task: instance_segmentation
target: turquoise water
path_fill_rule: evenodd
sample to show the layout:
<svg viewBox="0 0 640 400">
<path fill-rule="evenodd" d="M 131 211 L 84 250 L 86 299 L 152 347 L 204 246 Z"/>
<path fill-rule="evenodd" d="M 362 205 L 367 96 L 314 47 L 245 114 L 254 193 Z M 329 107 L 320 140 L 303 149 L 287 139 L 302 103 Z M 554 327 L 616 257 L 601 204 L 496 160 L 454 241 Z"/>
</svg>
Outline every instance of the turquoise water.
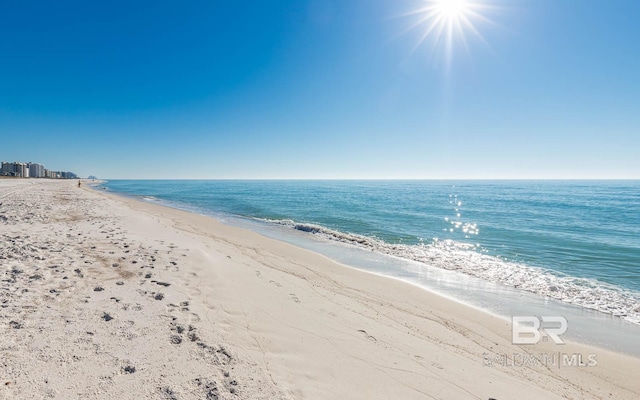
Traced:
<svg viewBox="0 0 640 400">
<path fill-rule="evenodd" d="M 296 232 L 297 237 L 339 243 L 445 270 L 453 270 L 502 286 L 532 293 L 618 317 L 640 325 L 640 181 L 251 181 L 174 181 L 110 180 L 104 184 L 109 190 L 213 216 L 251 221 L 265 229 Z M 402 276 L 400 272 L 386 271 L 393 276 Z M 368 268 L 362 261 L 360 267 Z"/>
</svg>

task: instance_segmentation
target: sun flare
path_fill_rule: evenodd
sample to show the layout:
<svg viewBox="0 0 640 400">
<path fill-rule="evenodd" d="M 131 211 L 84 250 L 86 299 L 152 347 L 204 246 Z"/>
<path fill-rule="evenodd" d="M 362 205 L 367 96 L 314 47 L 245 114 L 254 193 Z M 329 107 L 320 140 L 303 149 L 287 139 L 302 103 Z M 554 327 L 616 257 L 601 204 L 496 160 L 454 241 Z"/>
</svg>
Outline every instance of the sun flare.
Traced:
<svg viewBox="0 0 640 400">
<path fill-rule="evenodd" d="M 468 2 L 464 0 L 438 0 L 434 2 L 434 7 L 437 12 L 442 16 L 449 19 L 457 19 L 464 15 L 468 10 Z"/>
<path fill-rule="evenodd" d="M 428 40 L 433 44 L 434 51 L 443 51 L 447 64 L 451 63 L 455 42 L 462 45 L 465 50 L 469 52 L 468 34 L 488 46 L 486 41 L 476 26 L 480 23 L 494 23 L 483 14 L 488 10 L 497 8 L 487 4 L 492 0 L 421 0 L 422 6 L 404 15 L 414 17 L 414 21 L 404 32 L 415 29 L 423 29 L 422 34 L 414 50 L 418 48 L 422 43 Z"/>
</svg>

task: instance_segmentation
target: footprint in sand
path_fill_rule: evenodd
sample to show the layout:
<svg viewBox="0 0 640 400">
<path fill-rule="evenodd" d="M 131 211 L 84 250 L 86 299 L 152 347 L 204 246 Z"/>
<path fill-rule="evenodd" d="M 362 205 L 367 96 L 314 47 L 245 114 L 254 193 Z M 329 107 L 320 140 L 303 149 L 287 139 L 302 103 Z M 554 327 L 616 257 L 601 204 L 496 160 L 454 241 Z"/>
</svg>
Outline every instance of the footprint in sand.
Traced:
<svg viewBox="0 0 640 400">
<path fill-rule="evenodd" d="M 282 287 L 282 285 L 280 283 L 273 280 L 271 280 L 268 282 L 276 286 L 277 287 Z"/>
<path fill-rule="evenodd" d="M 172 313 L 176 311 L 184 312 L 188 313 L 187 320 L 190 323 L 194 323 L 202 321 L 199 315 L 190 311 L 189 306 L 189 301 L 182 301 L 179 305 L 171 303 L 167 304 L 165 309 L 168 313 Z"/>
<path fill-rule="evenodd" d="M 188 318 L 188 322 L 190 323 L 194 323 L 202 321 L 198 314 L 191 312 L 190 312 Z"/>
<path fill-rule="evenodd" d="M 299 298 L 294 294 L 292 293 L 289 295 L 291 299 L 292 299 L 296 302 L 298 303 L 300 302 Z"/>
</svg>

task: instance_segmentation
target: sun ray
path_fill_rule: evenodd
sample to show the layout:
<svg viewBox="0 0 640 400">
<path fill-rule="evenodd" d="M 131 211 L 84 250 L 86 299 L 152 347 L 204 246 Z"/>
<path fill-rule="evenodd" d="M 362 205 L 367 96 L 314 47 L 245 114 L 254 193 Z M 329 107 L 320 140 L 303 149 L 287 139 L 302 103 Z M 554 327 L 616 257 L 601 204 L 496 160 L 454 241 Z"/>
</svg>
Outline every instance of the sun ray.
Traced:
<svg viewBox="0 0 640 400">
<path fill-rule="evenodd" d="M 431 34 L 432 33 L 434 29 L 438 28 L 443 29 L 441 28 L 445 25 L 440 24 L 440 19 L 438 18 L 431 23 L 422 35 L 413 48 L 411 52 L 412 53 L 414 53 Z M 436 35 L 436 40 L 441 36 L 441 32 L 437 32 Z"/>
<path fill-rule="evenodd" d="M 443 52 L 445 63 L 450 67 L 455 52 L 456 42 L 460 44 L 467 55 L 471 56 L 471 47 L 467 36 L 470 35 L 486 46 L 493 52 L 488 42 L 476 25 L 480 24 L 487 25 L 496 25 L 492 20 L 482 13 L 499 8 L 486 3 L 492 0 L 422 0 L 423 5 L 402 15 L 406 17 L 416 17 L 418 18 L 399 34 L 402 34 L 425 27 L 412 50 L 411 55 L 415 52 L 428 40 L 437 52 Z"/>
<path fill-rule="evenodd" d="M 410 25 L 406 28 L 401 31 L 396 35 L 393 37 L 397 37 L 401 36 L 423 24 L 427 21 L 433 18 L 433 14 L 429 12 L 429 14 L 424 15 L 419 19 L 415 22 Z M 409 15 L 414 15 L 417 13 L 413 13 Z M 402 14 L 406 16 L 410 14 Z"/>
<path fill-rule="evenodd" d="M 456 21 L 456 26 L 459 37 L 460 36 L 463 47 L 467 56 L 471 57 L 471 50 L 469 46 L 469 44 L 464 34 L 464 29 L 463 25 L 464 23 L 464 19 L 461 19 Z"/>
</svg>

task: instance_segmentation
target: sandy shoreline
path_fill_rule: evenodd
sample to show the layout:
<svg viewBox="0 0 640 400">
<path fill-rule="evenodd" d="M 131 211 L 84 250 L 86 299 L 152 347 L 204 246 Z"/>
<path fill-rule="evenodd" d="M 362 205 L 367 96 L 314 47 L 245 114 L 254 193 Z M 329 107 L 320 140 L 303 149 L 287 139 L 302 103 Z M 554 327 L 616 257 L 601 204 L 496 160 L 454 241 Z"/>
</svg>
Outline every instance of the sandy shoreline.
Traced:
<svg viewBox="0 0 640 400">
<path fill-rule="evenodd" d="M 7 180 L 0 181 L 0 324 L 2 328 L 0 372 L 0 398 L 115 399 L 440 399 L 543 399 L 640 398 L 640 359 L 578 344 L 521 346 L 511 345 L 511 325 L 500 319 L 410 285 L 341 266 L 323 256 L 237 228 L 225 226 L 207 217 L 76 187 L 76 181 Z M 597 357 L 597 366 L 544 366 L 516 362 L 519 355 L 580 354 L 586 364 L 591 353 Z"/>
</svg>

